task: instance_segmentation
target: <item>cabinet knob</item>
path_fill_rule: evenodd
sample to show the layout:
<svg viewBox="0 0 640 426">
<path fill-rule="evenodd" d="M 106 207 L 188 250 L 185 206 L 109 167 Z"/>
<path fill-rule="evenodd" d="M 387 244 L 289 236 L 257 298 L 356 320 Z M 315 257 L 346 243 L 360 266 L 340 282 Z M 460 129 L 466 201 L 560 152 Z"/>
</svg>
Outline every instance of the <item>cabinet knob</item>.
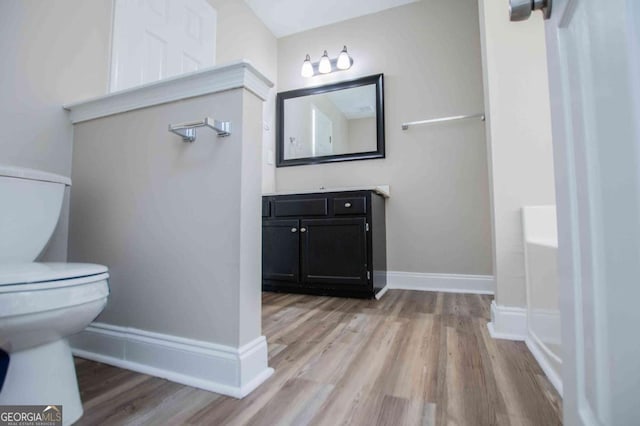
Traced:
<svg viewBox="0 0 640 426">
<path fill-rule="evenodd" d="M 349 202 L 346 202 L 344 205 L 345 208 L 349 208 L 353 205 Z"/>
<path fill-rule="evenodd" d="M 305 233 L 307 229 L 303 227 L 300 229 L 300 232 L 304 233 L 304 231 Z"/>
<path fill-rule="evenodd" d="M 293 233 L 297 232 L 297 228 L 293 227 L 292 229 L 291 227 L 291 232 Z"/>
</svg>

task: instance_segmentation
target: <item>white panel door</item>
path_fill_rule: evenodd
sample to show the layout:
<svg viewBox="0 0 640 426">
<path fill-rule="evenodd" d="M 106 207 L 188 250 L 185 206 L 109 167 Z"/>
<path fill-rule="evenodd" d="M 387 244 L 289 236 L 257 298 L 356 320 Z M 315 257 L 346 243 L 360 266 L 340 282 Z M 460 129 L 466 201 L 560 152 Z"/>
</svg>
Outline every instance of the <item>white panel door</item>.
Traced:
<svg viewBox="0 0 640 426">
<path fill-rule="evenodd" d="M 211 66 L 215 64 L 216 29 L 216 12 L 206 0 L 115 0 L 111 80 L 110 88 L 112 92 Z"/>
<path fill-rule="evenodd" d="M 566 425 L 640 425 L 640 83 L 640 2 L 632 0 L 554 0 L 551 17 L 546 24 L 547 49 L 552 109 L 552 120 L 559 237 L 560 306 L 562 318 L 563 372 L 563 409 Z"/>
<path fill-rule="evenodd" d="M 334 154 L 332 142 L 333 136 L 333 124 L 330 118 L 321 110 L 313 105 L 312 110 L 312 156 L 326 156 Z"/>
</svg>

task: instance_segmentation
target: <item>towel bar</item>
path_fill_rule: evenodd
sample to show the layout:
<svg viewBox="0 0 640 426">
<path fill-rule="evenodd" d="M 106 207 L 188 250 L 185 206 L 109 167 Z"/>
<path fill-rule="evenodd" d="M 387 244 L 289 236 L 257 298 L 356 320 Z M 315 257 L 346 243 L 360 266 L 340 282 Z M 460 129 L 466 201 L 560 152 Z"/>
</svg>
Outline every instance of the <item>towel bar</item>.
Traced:
<svg viewBox="0 0 640 426">
<path fill-rule="evenodd" d="M 196 129 L 200 127 L 208 127 L 216 131 L 219 137 L 225 137 L 231 135 L 231 124 L 230 122 L 215 120 L 209 117 L 205 117 L 204 120 L 182 123 L 174 125 L 169 125 L 168 130 L 176 135 L 181 136 L 184 142 L 194 142 L 196 139 Z"/>
<path fill-rule="evenodd" d="M 445 122 L 450 121 L 467 119 L 478 118 L 485 122 L 485 116 L 482 112 L 478 114 L 468 115 L 454 116 L 442 118 L 426 120 L 418 121 L 403 123 L 402 126 L 402 130 L 407 130 L 410 126 L 428 124 L 432 124 Z"/>
</svg>

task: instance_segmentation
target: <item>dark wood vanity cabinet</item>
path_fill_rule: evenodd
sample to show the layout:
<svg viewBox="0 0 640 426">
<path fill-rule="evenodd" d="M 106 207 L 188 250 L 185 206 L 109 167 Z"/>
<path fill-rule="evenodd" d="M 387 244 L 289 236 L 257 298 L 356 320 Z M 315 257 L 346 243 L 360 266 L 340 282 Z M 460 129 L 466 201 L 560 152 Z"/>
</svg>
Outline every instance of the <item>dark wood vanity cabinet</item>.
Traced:
<svg viewBox="0 0 640 426">
<path fill-rule="evenodd" d="M 354 297 L 371 298 L 386 285 L 386 251 L 385 202 L 383 197 L 374 191 L 351 191 L 307 194 L 264 196 L 262 205 L 263 227 L 262 250 L 263 290 Z"/>
</svg>

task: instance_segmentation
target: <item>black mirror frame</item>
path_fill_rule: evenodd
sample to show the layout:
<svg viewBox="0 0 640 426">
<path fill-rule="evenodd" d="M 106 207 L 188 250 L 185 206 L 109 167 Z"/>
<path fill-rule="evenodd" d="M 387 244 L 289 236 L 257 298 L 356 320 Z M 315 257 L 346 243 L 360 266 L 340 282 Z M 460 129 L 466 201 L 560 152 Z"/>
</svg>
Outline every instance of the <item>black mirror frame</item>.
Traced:
<svg viewBox="0 0 640 426">
<path fill-rule="evenodd" d="M 370 159 L 385 158 L 384 95 L 383 74 L 377 74 L 348 81 L 278 93 L 276 100 L 276 167 L 282 167 L 317 164 L 324 163 Z M 312 95 L 358 87 L 375 83 L 376 97 L 376 119 L 377 143 L 375 151 L 341 154 L 326 156 L 289 159 L 284 159 L 284 101 L 288 99 Z"/>
</svg>

